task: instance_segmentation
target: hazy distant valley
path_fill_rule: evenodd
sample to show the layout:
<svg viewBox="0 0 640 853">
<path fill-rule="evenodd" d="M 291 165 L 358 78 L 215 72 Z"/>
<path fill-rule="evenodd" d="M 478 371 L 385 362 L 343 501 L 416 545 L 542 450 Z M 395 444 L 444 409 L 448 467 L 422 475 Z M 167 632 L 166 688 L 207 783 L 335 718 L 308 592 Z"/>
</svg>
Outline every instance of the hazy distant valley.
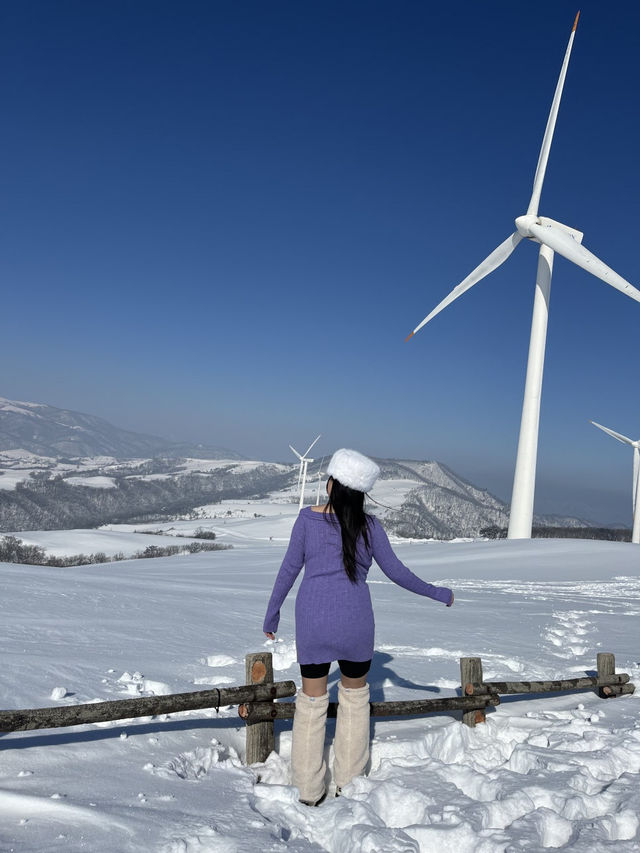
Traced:
<svg viewBox="0 0 640 853">
<path fill-rule="evenodd" d="M 224 500 L 265 499 L 277 503 L 297 503 L 298 465 L 241 459 L 238 454 L 221 448 L 180 445 L 156 437 L 120 430 L 100 418 L 37 404 L 0 399 L 0 532 L 98 527 L 105 524 L 162 521 L 180 517 L 204 518 L 208 512 L 201 508 Z M 379 460 L 383 474 L 371 493 L 376 502 L 370 509 L 383 519 L 388 531 L 402 537 L 447 539 L 478 536 L 487 527 L 506 527 L 508 520 L 508 506 L 485 490 L 476 487 L 437 461 Z M 319 462 L 310 466 L 305 503 L 314 503 L 317 495 Z M 577 518 L 536 517 L 536 523 L 552 526 L 588 526 Z"/>
</svg>

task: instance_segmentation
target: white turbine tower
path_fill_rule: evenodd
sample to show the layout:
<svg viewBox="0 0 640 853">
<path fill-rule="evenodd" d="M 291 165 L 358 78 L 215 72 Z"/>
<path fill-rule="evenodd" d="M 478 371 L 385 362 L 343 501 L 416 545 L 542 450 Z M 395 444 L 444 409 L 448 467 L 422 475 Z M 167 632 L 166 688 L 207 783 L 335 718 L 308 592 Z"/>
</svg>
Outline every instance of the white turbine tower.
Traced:
<svg viewBox="0 0 640 853">
<path fill-rule="evenodd" d="M 300 461 L 300 466 L 299 470 L 298 483 L 300 487 L 300 492 L 299 509 L 302 509 L 304 500 L 304 494 L 306 482 L 308 464 L 313 462 L 314 460 L 307 455 L 312 448 L 321 436 L 319 434 L 307 449 L 303 455 L 299 454 L 297 450 L 293 446 L 289 445 L 290 448 Z"/>
<path fill-rule="evenodd" d="M 320 497 L 321 479 L 326 474 L 322 470 L 325 458 L 323 455 L 318 472 L 317 490 L 316 501 L 316 506 L 319 506 L 320 502 Z"/>
<path fill-rule="evenodd" d="M 583 234 L 575 229 L 538 214 L 539 202 L 561 97 L 579 16 L 579 12 L 575 20 L 564 58 L 544 135 L 534 179 L 533 190 L 526 215 L 516 217 L 515 224 L 517 230 L 502 243 L 447 296 L 410 334 L 407 340 L 447 306 L 507 260 L 521 240 L 525 238 L 540 245 L 528 360 L 519 440 L 514 478 L 508 538 L 530 538 L 532 526 L 541 392 L 543 372 L 551 278 L 554 253 L 558 253 L 625 294 L 640 302 L 640 292 L 589 251 L 581 245 Z"/>
<path fill-rule="evenodd" d="M 632 543 L 640 544 L 640 439 L 635 441 L 604 426 L 591 420 L 592 424 L 619 441 L 633 447 L 633 484 L 632 488 L 633 500 L 633 518 Z"/>
</svg>

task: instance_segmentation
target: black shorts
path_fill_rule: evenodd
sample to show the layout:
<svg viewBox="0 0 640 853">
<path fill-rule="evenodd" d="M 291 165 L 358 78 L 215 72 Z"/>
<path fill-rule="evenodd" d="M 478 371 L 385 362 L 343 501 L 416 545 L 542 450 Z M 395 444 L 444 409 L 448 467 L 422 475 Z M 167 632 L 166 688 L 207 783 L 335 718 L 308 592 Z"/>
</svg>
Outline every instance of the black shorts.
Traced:
<svg viewBox="0 0 640 853">
<path fill-rule="evenodd" d="M 371 660 L 356 662 L 345 660 L 338 660 L 339 667 L 342 675 L 348 678 L 358 679 L 366 675 L 369 671 L 371 664 Z M 300 665 L 301 676 L 305 678 L 320 678 L 328 675 L 330 668 L 330 663 L 323 663 L 321 664 L 310 664 Z"/>
</svg>

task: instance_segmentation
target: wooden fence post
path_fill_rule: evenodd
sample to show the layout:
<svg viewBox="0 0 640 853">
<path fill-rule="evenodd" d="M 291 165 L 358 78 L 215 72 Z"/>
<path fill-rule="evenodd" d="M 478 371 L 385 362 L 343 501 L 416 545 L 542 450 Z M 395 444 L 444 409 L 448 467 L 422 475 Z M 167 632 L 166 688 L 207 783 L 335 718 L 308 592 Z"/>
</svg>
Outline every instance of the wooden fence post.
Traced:
<svg viewBox="0 0 640 853">
<path fill-rule="evenodd" d="M 615 674 L 615 656 L 611 653 L 597 653 L 597 674 L 599 678 L 605 678 L 614 674 Z M 617 694 L 611 690 L 612 689 L 605 686 L 598 689 L 598 695 L 602 698 L 610 698 Z"/>
<path fill-rule="evenodd" d="M 469 695 L 466 685 L 481 685 L 483 682 L 483 671 L 480 657 L 460 658 L 460 663 L 462 695 Z M 463 711 L 462 722 L 469 727 L 474 727 L 479 723 L 484 723 L 486 719 L 484 707 Z"/>
<path fill-rule="evenodd" d="M 273 719 L 249 725 L 246 728 L 246 764 L 263 763 L 275 748 L 275 736 Z M 272 654 L 267 652 L 249 654 L 245 657 L 246 675 L 246 684 L 252 684 L 269 683 L 273 682 Z"/>
</svg>

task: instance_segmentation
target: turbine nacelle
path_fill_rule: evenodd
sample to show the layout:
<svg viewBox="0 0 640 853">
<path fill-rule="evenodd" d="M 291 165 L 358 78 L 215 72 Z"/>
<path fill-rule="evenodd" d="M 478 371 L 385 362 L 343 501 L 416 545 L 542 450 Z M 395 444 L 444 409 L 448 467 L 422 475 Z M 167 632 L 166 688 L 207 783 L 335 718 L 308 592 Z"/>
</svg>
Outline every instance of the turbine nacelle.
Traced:
<svg viewBox="0 0 640 853">
<path fill-rule="evenodd" d="M 526 215 L 521 215 L 515 219 L 515 223 L 518 233 L 523 237 L 531 239 L 535 239 L 530 227 L 531 225 L 540 224 L 540 218 L 534 215 L 528 214 Z"/>
<path fill-rule="evenodd" d="M 517 217 L 515 220 L 517 231 L 521 236 L 542 243 L 546 242 L 541 237 L 539 231 L 535 234 L 535 226 L 542 227 L 548 229 L 558 229 L 571 237 L 576 243 L 581 244 L 583 237 L 583 233 L 548 217 L 527 214 Z"/>
</svg>

